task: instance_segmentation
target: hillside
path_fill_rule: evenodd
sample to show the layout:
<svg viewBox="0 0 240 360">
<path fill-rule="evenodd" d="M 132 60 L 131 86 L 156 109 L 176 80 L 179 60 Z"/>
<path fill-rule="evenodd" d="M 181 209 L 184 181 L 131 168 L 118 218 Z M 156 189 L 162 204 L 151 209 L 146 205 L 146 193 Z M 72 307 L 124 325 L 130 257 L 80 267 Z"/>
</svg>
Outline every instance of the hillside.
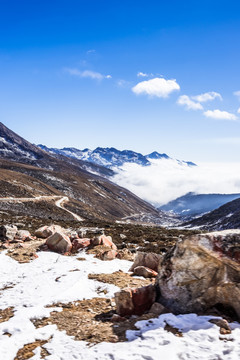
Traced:
<svg viewBox="0 0 240 360">
<path fill-rule="evenodd" d="M 66 203 L 65 207 L 85 219 L 120 220 L 124 217 L 131 216 L 135 214 L 147 214 L 152 218 L 160 222 L 164 214 L 122 187 L 118 186 L 101 176 L 96 174 L 103 173 L 108 174 L 110 170 L 103 167 L 79 160 L 74 159 L 70 159 L 64 156 L 53 156 L 22 138 L 2 124 L 0 124 L 0 165 L 1 169 L 0 182 L 0 198 L 15 197 L 33 198 L 37 196 L 67 196 L 70 200 Z M 32 201 L 27 210 L 28 215 L 55 219 L 61 217 L 72 219 L 70 214 L 61 210 L 53 205 L 45 201 L 41 204 Z M 26 214 L 26 205 L 13 203 L 8 201 L 0 201 L 0 210 L 4 212 L 8 211 L 12 213 L 16 216 Z M 87 171 L 89 165 L 94 173 Z"/>
<path fill-rule="evenodd" d="M 202 216 L 198 218 L 188 222 L 184 224 L 188 227 L 195 227 L 203 229 L 212 230 L 236 229 L 240 228 L 240 198 L 232 201 L 225 204 L 217 209 Z"/>
<path fill-rule="evenodd" d="M 240 198 L 240 194 L 203 194 L 187 193 L 187 194 L 176 199 L 158 208 L 164 211 L 171 211 L 184 216 L 194 216 L 208 212 L 218 208 L 226 203 L 236 199 Z"/>
</svg>

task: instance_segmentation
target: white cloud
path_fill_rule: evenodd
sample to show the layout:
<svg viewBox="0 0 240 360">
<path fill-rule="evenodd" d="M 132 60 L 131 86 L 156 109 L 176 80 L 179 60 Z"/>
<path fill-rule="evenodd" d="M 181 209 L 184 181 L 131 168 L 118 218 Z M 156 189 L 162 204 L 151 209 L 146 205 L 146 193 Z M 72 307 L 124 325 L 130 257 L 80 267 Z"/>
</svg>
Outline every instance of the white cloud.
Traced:
<svg viewBox="0 0 240 360">
<path fill-rule="evenodd" d="M 148 95 L 153 97 L 155 96 L 160 98 L 164 98 L 168 97 L 168 95 L 174 91 L 179 90 L 180 90 L 180 86 L 179 85 L 176 81 L 175 79 L 171 80 L 167 80 L 163 78 L 156 78 L 149 80 L 140 82 L 132 88 L 132 90 L 136 95 L 143 94 Z"/>
<path fill-rule="evenodd" d="M 220 94 L 216 92 L 208 92 L 198 95 L 190 97 L 192 98 L 192 99 L 197 101 L 201 103 L 203 102 L 212 101 L 217 98 L 220 98 L 218 99 L 222 100 L 222 98 L 221 94 Z"/>
<path fill-rule="evenodd" d="M 240 163 L 204 163 L 194 167 L 182 166 L 173 160 L 155 160 L 151 166 L 143 167 L 137 164 L 129 163 L 125 163 L 112 180 L 117 182 L 121 186 L 125 187 L 143 199 L 155 205 L 162 205 L 172 200 L 189 192 L 204 193 L 240 193 Z"/>
<path fill-rule="evenodd" d="M 233 94 L 238 97 L 239 101 L 240 99 L 240 91 L 235 91 Z"/>
<path fill-rule="evenodd" d="M 139 72 L 137 74 L 138 77 L 148 77 L 149 75 L 147 73 Z"/>
<path fill-rule="evenodd" d="M 237 120 L 237 116 L 235 114 L 227 112 L 228 111 L 222 111 L 217 109 L 215 110 L 208 110 L 204 112 L 204 115 L 209 118 L 212 118 L 218 120 L 228 120 L 233 121 Z"/>
<path fill-rule="evenodd" d="M 89 78 L 97 80 L 102 80 L 105 78 L 109 79 L 110 77 L 111 79 L 111 75 L 104 75 L 98 72 L 93 71 L 89 70 L 87 70 L 81 71 L 75 68 L 68 68 L 64 70 L 69 73 L 71 75 L 83 78 Z"/>
<path fill-rule="evenodd" d="M 196 102 L 190 99 L 190 97 L 186 95 L 183 95 L 179 97 L 177 101 L 177 104 L 184 106 L 189 110 L 202 110 L 203 108 L 203 106 L 198 102 Z"/>
<path fill-rule="evenodd" d="M 240 113 L 240 108 L 238 108 L 237 113 Z"/>
</svg>

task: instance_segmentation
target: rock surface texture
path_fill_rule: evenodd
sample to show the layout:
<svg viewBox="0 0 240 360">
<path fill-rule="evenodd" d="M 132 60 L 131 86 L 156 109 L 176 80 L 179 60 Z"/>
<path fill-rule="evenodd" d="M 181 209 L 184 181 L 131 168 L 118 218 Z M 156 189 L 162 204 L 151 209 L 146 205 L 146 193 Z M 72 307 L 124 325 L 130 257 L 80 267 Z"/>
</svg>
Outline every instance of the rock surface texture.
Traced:
<svg viewBox="0 0 240 360">
<path fill-rule="evenodd" d="M 173 249 L 164 256 L 156 282 L 159 292 L 157 301 L 165 306 L 175 313 L 187 313 L 194 312 L 201 313 L 214 307 L 223 311 L 234 313 L 239 320 L 240 316 L 240 230 L 225 230 L 227 231 L 209 233 L 190 236 L 177 243 Z"/>
</svg>

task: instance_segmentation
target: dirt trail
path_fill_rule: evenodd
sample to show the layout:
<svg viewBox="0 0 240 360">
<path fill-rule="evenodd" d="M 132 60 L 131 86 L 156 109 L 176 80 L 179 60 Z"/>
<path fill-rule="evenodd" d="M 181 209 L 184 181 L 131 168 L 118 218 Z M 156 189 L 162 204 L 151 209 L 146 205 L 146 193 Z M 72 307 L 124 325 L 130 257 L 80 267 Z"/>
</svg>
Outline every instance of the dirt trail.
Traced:
<svg viewBox="0 0 240 360">
<path fill-rule="evenodd" d="M 66 196 L 60 196 L 54 195 L 52 196 L 39 196 L 31 198 L 20 198 L 6 197 L 0 198 L 0 202 L 23 202 L 27 202 L 31 201 L 35 202 L 43 200 L 48 201 L 55 200 L 55 205 L 65 211 L 72 215 L 77 221 L 81 221 L 85 220 L 78 215 L 65 208 L 64 207 L 63 205 L 64 203 L 69 201 L 69 198 Z"/>
</svg>

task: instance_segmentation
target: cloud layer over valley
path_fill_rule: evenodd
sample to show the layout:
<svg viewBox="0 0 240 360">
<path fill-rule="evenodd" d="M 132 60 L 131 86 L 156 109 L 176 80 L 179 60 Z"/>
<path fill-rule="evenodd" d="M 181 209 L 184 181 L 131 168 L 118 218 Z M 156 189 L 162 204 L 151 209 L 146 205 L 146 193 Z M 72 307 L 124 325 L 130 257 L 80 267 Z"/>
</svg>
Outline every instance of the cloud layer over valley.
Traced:
<svg viewBox="0 0 240 360">
<path fill-rule="evenodd" d="M 202 163 L 197 166 L 190 167 L 183 163 L 180 163 L 175 160 L 153 160 L 151 166 L 142 166 L 131 163 L 126 163 L 119 169 L 115 169 L 117 173 L 112 180 L 125 187 L 140 197 L 156 206 L 159 206 L 172 200 L 189 192 L 204 193 L 235 193 L 240 192 L 240 163 Z"/>
</svg>

